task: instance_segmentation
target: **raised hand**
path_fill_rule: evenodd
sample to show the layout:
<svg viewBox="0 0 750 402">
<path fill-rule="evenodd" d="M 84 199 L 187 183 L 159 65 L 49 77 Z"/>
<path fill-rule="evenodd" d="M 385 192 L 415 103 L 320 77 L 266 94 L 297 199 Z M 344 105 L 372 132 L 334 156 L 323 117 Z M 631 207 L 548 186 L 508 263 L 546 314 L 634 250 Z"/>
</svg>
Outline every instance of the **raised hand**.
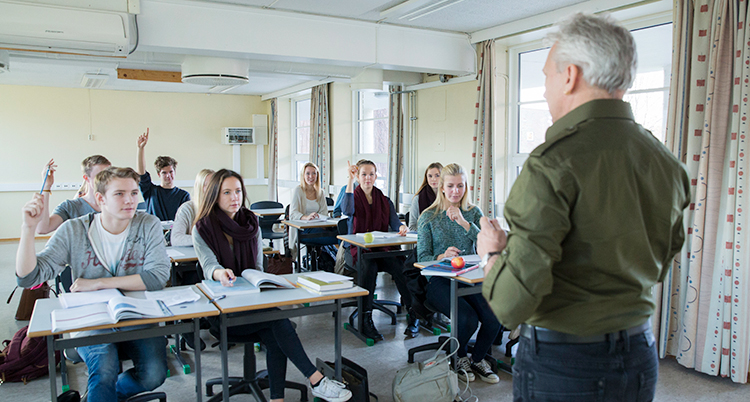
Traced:
<svg viewBox="0 0 750 402">
<path fill-rule="evenodd" d="M 56 170 L 57 166 L 54 162 L 54 159 L 51 159 L 45 166 L 42 173 L 43 177 L 46 175 L 46 179 L 43 190 L 50 190 L 54 182 L 54 174 Z M 49 167 L 49 172 L 48 170 Z"/>
<path fill-rule="evenodd" d="M 356 180 L 358 171 L 358 167 L 355 165 L 351 165 L 349 160 L 348 162 L 347 160 L 348 167 L 347 172 L 348 170 L 349 178 L 349 179 L 354 180 Z"/>
<path fill-rule="evenodd" d="M 138 137 L 137 141 L 137 145 L 139 149 L 143 149 L 146 145 L 148 140 L 149 132 L 149 128 L 147 128 L 147 131 L 143 134 Z"/>
<path fill-rule="evenodd" d="M 44 211 L 44 199 L 42 195 L 34 192 L 32 199 L 25 204 L 22 208 L 22 219 L 24 225 L 30 228 L 36 229 L 36 227 L 42 218 Z"/>
</svg>

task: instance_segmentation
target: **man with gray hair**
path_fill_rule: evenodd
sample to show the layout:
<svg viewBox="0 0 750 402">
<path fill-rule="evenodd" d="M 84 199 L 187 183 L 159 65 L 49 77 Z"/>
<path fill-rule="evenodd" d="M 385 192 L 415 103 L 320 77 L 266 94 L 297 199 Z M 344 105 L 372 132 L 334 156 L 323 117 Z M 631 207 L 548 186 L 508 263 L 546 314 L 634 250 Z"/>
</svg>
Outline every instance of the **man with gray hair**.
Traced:
<svg viewBox="0 0 750 402">
<path fill-rule="evenodd" d="M 521 336 L 514 371 L 514 400 L 645 401 L 653 399 L 658 373 L 656 347 L 649 320 L 655 309 L 651 286 L 663 280 L 684 241 L 683 211 L 689 203 L 690 183 L 685 168 L 652 134 L 635 122 L 629 104 L 621 100 L 634 79 L 636 64 L 635 43 L 629 31 L 608 17 L 577 14 L 557 25 L 559 30 L 547 37 L 552 47 L 544 67 L 545 93 L 554 124 L 546 131 L 546 139 L 529 156 L 506 202 L 504 214 L 511 230 L 506 234 L 497 221 L 483 218 L 477 246 L 485 273 L 483 293 L 502 325 L 511 328 L 521 325 Z"/>
</svg>

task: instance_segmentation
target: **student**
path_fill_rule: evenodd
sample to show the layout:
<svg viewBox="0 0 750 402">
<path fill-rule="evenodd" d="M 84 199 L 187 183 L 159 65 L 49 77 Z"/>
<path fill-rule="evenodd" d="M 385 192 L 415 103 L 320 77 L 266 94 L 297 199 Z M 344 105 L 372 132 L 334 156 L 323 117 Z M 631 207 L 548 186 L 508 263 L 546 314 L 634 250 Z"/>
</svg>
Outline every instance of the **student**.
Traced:
<svg viewBox="0 0 750 402">
<path fill-rule="evenodd" d="M 319 170 L 317 166 L 311 162 L 307 162 L 303 167 L 301 173 L 300 185 L 294 188 L 289 211 L 290 219 L 297 220 L 309 220 L 328 216 L 326 197 L 324 193 L 321 189 Z M 318 245 L 330 245 L 338 243 L 334 235 L 333 237 L 326 237 L 307 239 L 305 242 Z M 296 250 L 297 230 L 290 230 L 290 245 L 292 248 L 292 253 L 294 257 L 300 250 Z M 302 230 L 304 234 L 315 233 L 321 233 L 331 231 L 326 228 L 314 228 Z"/>
<path fill-rule="evenodd" d="M 412 199 L 409 214 L 409 220 L 408 225 L 410 231 L 417 231 L 418 227 L 418 219 L 421 213 L 435 201 L 439 183 L 440 173 L 443 167 L 438 161 L 429 165 L 425 171 L 423 182 L 416 194 Z"/>
<path fill-rule="evenodd" d="M 200 203 L 210 178 L 215 172 L 210 169 L 202 169 L 196 176 L 194 184 L 193 195 L 192 199 L 182 204 L 177 211 L 175 217 L 170 237 L 172 246 L 189 247 L 193 247 L 193 243 L 191 233 L 194 225 L 196 212 L 200 210 Z"/>
<path fill-rule="evenodd" d="M 401 236 L 405 236 L 408 228 L 399 221 L 392 201 L 381 192 L 374 184 L 377 178 L 377 171 L 374 162 L 367 160 L 360 160 L 355 166 L 349 165 L 349 177 L 346 193 L 342 203 L 342 210 L 349 218 L 349 234 L 376 231 L 398 231 Z M 376 341 L 384 339 L 382 334 L 378 332 L 372 319 L 373 298 L 378 272 L 383 271 L 390 273 L 395 282 L 405 308 L 410 312 L 405 335 L 415 338 L 419 333 L 417 315 L 412 311 L 411 306 L 412 297 L 408 289 L 403 270 L 403 264 L 397 257 L 386 257 L 372 260 L 365 260 L 364 272 L 362 274 L 362 284 L 370 293 L 364 297 L 364 311 L 360 313 L 365 315 L 363 328 L 359 328 L 362 334 Z M 350 247 L 351 253 L 356 265 L 357 247 Z M 355 189 L 353 185 L 355 178 L 359 179 L 360 185 Z"/>
<path fill-rule="evenodd" d="M 347 190 L 347 186 L 341 187 L 341 189 L 336 200 L 334 205 L 334 209 L 332 213 L 333 217 L 337 218 L 342 216 L 342 203 Z M 353 183 L 354 189 L 360 184 L 355 180 Z M 356 163 L 358 164 L 365 159 L 362 159 Z"/>
<path fill-rule="evenodd" d="M 97 205 L 94 191 L 89 191 L 81 196 L 63 202 L 55 208 L 54 212 L 50 216 L 49 211 L 49 199 L 54 181 L 54 175 L 57 166 L 52 158 L 45 167 L 45 172 L 49 171 L 43 188 L 44 208 L 41 220 L 36 229 L 38 234 L 47 234 L 57 229 L 64 221 L 100 211 Z M 84 182 L 88 188 L 93 188 L 93 184 L 96 174 L 112 165 L 108 159 L 100 155 L 93 155 L 84 159 L 81 164 Z"/>
<path fill-rule="evenodd" d="M 205 198 L 198 213 L 196 226 L 192 233 L 195 250 L 206 277 L 219 281 L 225 286 L 231 286 L 231 282 L 245 269 L 255 269 L 262 270 L 263 261 L 261 233 L 257 217 L 246 206 L 247 197 L 242 177 L 238 173 L 222 168 L 211 177 L 205 193 Z M 342 383 L 326 378 L 317 370 L 307 356 L 295 331 L 288 319 L 230 327 L 227 333 L 239 336 L 256 333 L 267 347 L 267 365 L 269 376 L 271 401 L 283 401 L 287 357 L 309 379 L 314 396 L 332 402 L 342 402 L 348 400 L 352 394 Z M 218 319 L 213 317 L 213 325 L 218 328 Z"/>
<path fill-rule="evenodd" d="M 161 181 L 161 185 L 153 185 L 150 174 L 145 170 L 145 155 L 144 150 L 148 140 L 149 132 L 147 128 L 147 132 L 139 136 L 137 140 L 137 172 L 141 175 L 139 184 L 142 195 L 147 207 L 147 212 L 156 216 L 162 221 L 169 221 L 174 220 L 177 209 L 184 203 L 190 200 L 190 196 L 188 192 L 175 186 L 174 182 L 177 164 L 176 160 L 168 156 L 160 156 L 156 158 L 154 165 L 159 175 Z"/>
<path fill-rule="evenodd" d="M 436 201 L 423 212 L 419 221 L 417 250 L 419 261 L 430 261 L 453 257 L 464 254 L 474 254 L 482 211 L 476 206 L 469 203 L 467 195 L 467 176 L 465 171 L 459 164 L 451 164 L 444 167 L 441 173 Z M 456 365 L 459 377 L 465 382 L 474 381 L 475 375 L 487 383 L 498 383 L 500 378 L 492 371 L 488 362 L 484 359 L 501 328 L 500 324 L 481 293 L 462 297 L 458 301 L 458 323 L 451 323 L 457 326 L 459 345 L 457 354 L 459 358 Z M 432 276 L 427 287 L 427 300 L 443 314 L 450 315 L 450 279 L 444 277 Z M 475 333 L 480 322 L 482 324 L 477 335 L 471 359 L 468 357 L 467 346 L 471 336 Z"/>
<path fill-rule="evenodd" d="M 44 214 L 44 197 L 36 193 L 22 209 L 23 221 L 16 263 L 17 285 L 27 288 L 52 279 L 64 269 L 66 264 L 71 265 L 74 282 L 70 290 L 74 292 L 114 288 L 125 290 L 158 290 L 163 288 L 169 276 L 170 266 L 163 240 L 161 223 L 154 216 L 137 212 L 139 175 L 132 169 L 110 167 L 97 174 L 93 186 L 88 190 L 94 194 L 101 213 L 92 213 L 65 222 L 55 233 L 41 252 L 36 255 L 34 244 L 34 231 Z M 101 344 L 76 348 L 89 369 L 88 388 L 88 401 L 111 401 L 122 400 L 139 393 L 153 390 L 164 382 L 167 372 L 165 336 L 109 344 Z M 118 350 L 126 350 L 136 366 L 118 375 L 120 367 Z M 114 329 L 85 332 L 91 334 L 114 332 Z"/>
</svg>

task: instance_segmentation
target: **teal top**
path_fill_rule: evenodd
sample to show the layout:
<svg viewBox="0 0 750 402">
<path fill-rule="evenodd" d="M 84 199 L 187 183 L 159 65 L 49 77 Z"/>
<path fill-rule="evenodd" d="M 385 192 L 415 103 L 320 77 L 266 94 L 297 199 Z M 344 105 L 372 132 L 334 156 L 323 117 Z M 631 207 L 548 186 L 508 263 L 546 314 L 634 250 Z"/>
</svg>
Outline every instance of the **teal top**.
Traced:
<svg viewBox="0 0 750 402">
<path fill-rule="evenodd" d="M 419 216 L 418 229 L 418 241 L 417 245 L 418 261 L 431 261 L 436 260 L 438 255 L 444 253 L 448 247 L 455 247 L 462 250 L 461 255 L 476 254 L 475 247 L 479 231 L 480 219 L 483 215 L 480 207 L 474 206 L 467 210 L 462 210 L 463 217 L 470 225 L 470 229 L 467 231 L 457 223 L 450 220 L 444 210 L 436 214 L 435 209 L 427 209 Z"/>
</svg>

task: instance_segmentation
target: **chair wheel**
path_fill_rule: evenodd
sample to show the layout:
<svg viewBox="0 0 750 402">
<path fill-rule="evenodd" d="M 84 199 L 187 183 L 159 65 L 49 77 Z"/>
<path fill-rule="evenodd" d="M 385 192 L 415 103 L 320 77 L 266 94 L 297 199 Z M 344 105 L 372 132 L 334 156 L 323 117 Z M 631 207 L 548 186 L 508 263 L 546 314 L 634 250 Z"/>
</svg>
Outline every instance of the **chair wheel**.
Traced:
<svg viewBox="0 0 750 402">
<path fill-rule="evenodd" d="M 350 323 L 344 323 L 343 326 L 344 329 L 347 330 L 348 330 L 349 324 Z"/>
<path fill-rule="evenodd" d="M 374 346 L 375 342 L 373 339 L 369 338 L 367 338 L 366 341 L 367 346 Z"/>
<path fill-rule="evenodd" d="M 442 331 L 438 328 L 434 328 L 432 329 L 433 335 L 437 336 L 441 335 Z"/>
</svg>

